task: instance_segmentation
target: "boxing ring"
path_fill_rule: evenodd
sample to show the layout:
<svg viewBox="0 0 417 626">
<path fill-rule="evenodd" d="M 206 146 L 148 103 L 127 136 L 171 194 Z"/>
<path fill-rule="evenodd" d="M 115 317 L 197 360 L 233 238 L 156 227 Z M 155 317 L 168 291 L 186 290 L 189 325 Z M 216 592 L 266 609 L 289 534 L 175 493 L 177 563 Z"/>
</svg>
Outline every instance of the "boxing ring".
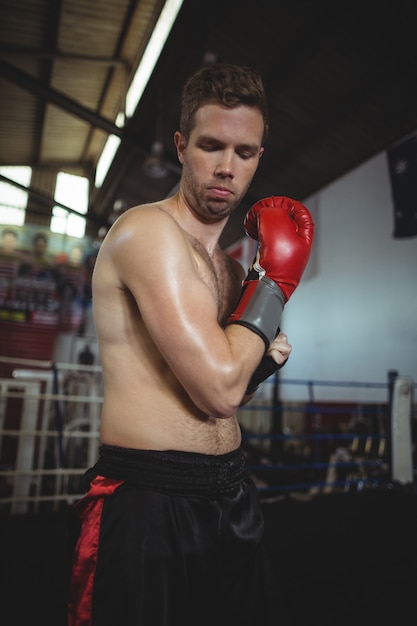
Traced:
<svg viewBox="0 0 417 626">
<path fill-rule="evenodd" d="M 410 487 L 414 484 L 416 467 L 415 446 L 416 407 L 414 403 L 414 383 L 410 377 L 399 376 L 396 372 L 390 371 L 386 382 L 286 380 L 276 377 L 266 381 L 263 388 L 270 387 L 270 402 L 253 400 L 250 405 L 241 408 L 239 417 L 250 470 L 254 476 L 263 497 L 289 493 L 309 494 L 359 491 L 372 488 Z M 281 400 L 280 388 L 296 387 L 295 396 L 305 401 Z M 322 399 L 315 399 L 321 392 Z"/>
<path fill-rule="evenodd" d="M 277 374 L 265 381 L 254 399 L 238 412 L 249 470 L 255 481 L 262 500 L 269 502 L 288 496 L 303 498 L 326 494 L 360 492 L 364 490 L 401 488 L 409 490 L 414 488 L 416 475 L 416 435 L 417 409 L 414 399 L 415 383 L 408 377 L 390 371 L 385 382 L 289 380 Z M 77 500 L 82 495 L 79 490 L 79 478 L 97 457 L 103 386 L 100 366 L 0 357 L 1 372 L 0 385 L 0 514 L 55 512 Z"/>
</svg>

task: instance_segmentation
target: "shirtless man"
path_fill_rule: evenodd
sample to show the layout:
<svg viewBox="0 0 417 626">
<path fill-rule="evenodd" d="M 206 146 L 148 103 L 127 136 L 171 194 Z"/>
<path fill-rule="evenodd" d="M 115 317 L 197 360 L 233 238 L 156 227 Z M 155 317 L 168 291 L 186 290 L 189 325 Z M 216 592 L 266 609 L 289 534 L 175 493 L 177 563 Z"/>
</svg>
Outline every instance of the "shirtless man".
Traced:
<svg viewBox="0 0 417 626">
<path fill-rule="evenodd" d="M 75 506 L 81 522 L 69 596 L 69 626 L 153 626 L 227 624 L 251 625 L 275 624 L 281 609 L 262 547 L 263 522 L 257 492 L 245 469 L 236 409 L 252 397 L 256 384 L 285 362 L 292 348 L 278 326 L 284 304 L 298 283 L 308 259 L 313 227 L 307 210 L 299 203 L 281 198 L 264 201 L 247 217 L 247 226 L 265 252 L 269 229 L 274 241 L 245 283 L 246 302 L 242 290 L 244 269 L 221 250 L 218 241 L 230 215 L 242 200 L 257 169 L 267 131 L 267 115 L 264 92 L 259 75 L 247 68 L 216 64 L 198 71 L 186 84 L 183 94 L 180 130 L 173 137 L 183 169 L 179 192 L 163 201 L 132 208 L 118 218 L 107 235 L 98 254 L 93 277 L 93 308 L 104 378 L 105 396 L 102 410 L 100 459 L 86 474 L 87 495 Z M 279 230 L 284 230 L 284 255 L 292 257 L 288 276 L 285 260 L 270 252 Z"/>
</svg>

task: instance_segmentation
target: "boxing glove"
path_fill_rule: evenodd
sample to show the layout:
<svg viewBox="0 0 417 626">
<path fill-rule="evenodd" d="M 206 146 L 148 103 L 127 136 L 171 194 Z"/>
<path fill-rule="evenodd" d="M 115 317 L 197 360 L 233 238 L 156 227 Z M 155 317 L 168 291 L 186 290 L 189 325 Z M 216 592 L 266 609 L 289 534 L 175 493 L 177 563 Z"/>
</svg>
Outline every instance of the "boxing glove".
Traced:
<svg viewBox="0 0 417 626">
<path fill-rule="evenodd" d="M 244 225 L 247 235 L 258 241 L 258 251 L 242 287 L 241 297 L 235 310 L 227 320 L 227 324 L 237 323 L 246 326 L 263 338 L 267 350 L 271 342 L 276 336 L 284 307 L 299 283 L 309 258 L 314 234 L 314 226 L 312 218 L 307 208 L 297 201 L 286 197 L 278 196 L 263 199 L 253 205 L 245 217 Z"/>
</svg>

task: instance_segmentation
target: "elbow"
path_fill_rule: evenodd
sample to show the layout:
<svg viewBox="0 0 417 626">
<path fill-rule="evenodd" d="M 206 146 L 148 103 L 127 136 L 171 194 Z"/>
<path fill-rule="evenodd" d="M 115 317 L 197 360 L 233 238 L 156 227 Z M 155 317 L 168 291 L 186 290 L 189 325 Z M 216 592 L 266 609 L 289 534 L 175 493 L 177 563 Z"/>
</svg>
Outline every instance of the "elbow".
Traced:
<svg viewBox="0 0 417 626">
<path fill-rule="evenodd" d="M 218 419 L 226 419 L 234 416 L 241 405 L 245 394 L 246 386 L 240 381 L 231 383 L 224 379 L 220 379 L 205 388 L 203 394 L 197 394 L 200 396 L 194 399 L 199 408 L 206 414 Z"/>
<path fill-rule="evenodd" d="M 224 402 L 219 402 L 211 403 L 211 406 L 206 405 L 208 409 L 207 414 L 217 419 L 227 419 L 235 416 L 237 411 L 241 404 L 241 402 L 235 403 L 222 401 Z"/>
</svg>

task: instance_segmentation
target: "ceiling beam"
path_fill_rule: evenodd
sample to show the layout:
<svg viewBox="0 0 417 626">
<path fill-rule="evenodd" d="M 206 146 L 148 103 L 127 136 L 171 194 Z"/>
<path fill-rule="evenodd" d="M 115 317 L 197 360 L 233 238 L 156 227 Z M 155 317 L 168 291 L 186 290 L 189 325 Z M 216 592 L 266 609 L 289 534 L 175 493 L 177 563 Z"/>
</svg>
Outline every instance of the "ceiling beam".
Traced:
<svg viewBox="0 0 417 626">
<path fill-rule="evenodd" d="M 101 116 L 68 97 L 62 93 L 44 84 L 18 68 L 5 61 L 0 58 L 0 75 L 21 87 L 38 96 L 39 96 L 92 125 L 103 130 L 109 134 L 115 135 L 119 137 L 125 142 L 130 144 L 138 150 L 141 150 L 131 134 L 127 133 L 125 128 L 120 128 L 111 121 Z"/>
<path fill-rule="evenodd" d="M 0 45 L 0 54 L 3 56 L 8 56 L 32 59 L 56 61 L 66 61 L 108 66 L 120 67 L 125 68 L 127 72 L 130 66 L 126 61 L 120 58 L 77 54 L 71 53 L 71 54 L 55 50 L 33 48 L 24 46 L 8 46 Z"/>
</svg>

